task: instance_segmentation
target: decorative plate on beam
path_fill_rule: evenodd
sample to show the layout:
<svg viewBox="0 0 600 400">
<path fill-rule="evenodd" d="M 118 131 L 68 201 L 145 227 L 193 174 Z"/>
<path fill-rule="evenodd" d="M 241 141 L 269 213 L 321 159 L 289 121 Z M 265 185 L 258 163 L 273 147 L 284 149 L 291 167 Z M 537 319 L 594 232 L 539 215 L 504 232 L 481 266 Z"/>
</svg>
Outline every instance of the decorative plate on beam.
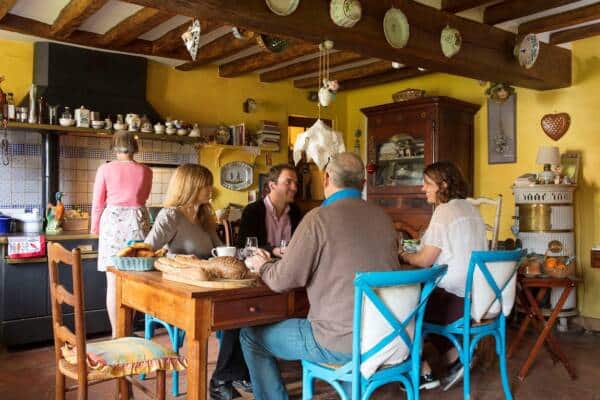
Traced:
<svg viewBox="0 0 600 400">
<path fill-rule="evenodd" d="M 275 37 L 261 34 L 256 37 L 257 44 L 263 48 L 270 52 L 275 53 L 279 53 L 283 51 L 287 48 L 288 44 L 287 40 L 277 38 Z"/>
<path fill-rule="evenodd" d="M 535 63 L 539 54 L 540 48 L 540 44 L 538 39 L 536 35 L 531 33 L 523 37 L 521 41 L 515 46 L 514 53 L 518 60 L 519 64 L 527 69 L 531 68 Z"/>
<path fill-rule="evenodd" d="M 409 25 L 405 14 L 399 9 L 391 7 L 386 13 L 384 17 L 383 24 L 384 33 L 387 41 L 393 48 L 402 48 L 407 45 L 410 33 Z"/>
<path fill-rule="evenodd" d="M 265 0 L 268 7 L 272 12 L 280 16 L 286 16 L 292 14 L 296 9 L 298 5 L 300 0 Z"/>
<path fill-rule="evenodd" d="M 360 0 L 331 0 L 330 5 L 330 17 L 335 24 L 341 27 L 352 27 L 361 19 L 362 11 Z"/>
</svg>

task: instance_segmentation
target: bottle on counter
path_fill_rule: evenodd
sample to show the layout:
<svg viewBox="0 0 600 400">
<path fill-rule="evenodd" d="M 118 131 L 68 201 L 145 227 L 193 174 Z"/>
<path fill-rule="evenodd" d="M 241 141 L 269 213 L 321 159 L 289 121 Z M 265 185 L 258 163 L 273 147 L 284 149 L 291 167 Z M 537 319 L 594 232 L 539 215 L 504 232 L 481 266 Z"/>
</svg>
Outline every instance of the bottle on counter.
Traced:
<svg viewBox="0 0 600 400">
<path fill-rule="evenodd" d="M 4 114 L 6 119 L 12 121 L 16 120 L 16 109 L 14 100 L 13 93 L 7 93 L 6 100 L 6 104 L 5 106 L 6 110 Z"/>
</svg>

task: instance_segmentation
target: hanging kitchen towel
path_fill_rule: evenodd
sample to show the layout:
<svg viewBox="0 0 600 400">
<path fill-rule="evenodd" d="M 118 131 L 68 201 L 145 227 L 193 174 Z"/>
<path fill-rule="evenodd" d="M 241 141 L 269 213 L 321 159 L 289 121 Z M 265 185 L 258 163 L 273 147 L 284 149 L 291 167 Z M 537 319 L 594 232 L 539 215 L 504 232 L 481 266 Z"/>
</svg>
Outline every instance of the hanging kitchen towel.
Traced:
<svg viewBox="0 0 600 400">
<path fill-rule="evenodd" d="M 37 235 L 33 236 L 24 236 L 8 237 L 8 258 L 14 259 L 21 258 L 44 257 L 46 254 L 46 243 L 44 235 Z"/>
</svg>

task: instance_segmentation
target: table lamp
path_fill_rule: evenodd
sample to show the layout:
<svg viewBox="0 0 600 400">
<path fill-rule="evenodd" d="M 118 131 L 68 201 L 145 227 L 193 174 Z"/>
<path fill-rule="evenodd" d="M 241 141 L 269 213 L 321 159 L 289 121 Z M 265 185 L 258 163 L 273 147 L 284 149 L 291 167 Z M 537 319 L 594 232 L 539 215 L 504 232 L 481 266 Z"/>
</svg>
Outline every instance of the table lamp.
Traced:
<svg viewBox="0 0 600 400">
<path fill-rule="evenodd" d="M 555 173 L 551 170 L 551 166 L 560 164 L 560 155 L 558 147 L 554 146 L 539 146 L 535 163 L 544 165 L 544 169 L 538 176 L 539 183 L 544 184 L 549 184 L 554 182 Z"/>
</svg>

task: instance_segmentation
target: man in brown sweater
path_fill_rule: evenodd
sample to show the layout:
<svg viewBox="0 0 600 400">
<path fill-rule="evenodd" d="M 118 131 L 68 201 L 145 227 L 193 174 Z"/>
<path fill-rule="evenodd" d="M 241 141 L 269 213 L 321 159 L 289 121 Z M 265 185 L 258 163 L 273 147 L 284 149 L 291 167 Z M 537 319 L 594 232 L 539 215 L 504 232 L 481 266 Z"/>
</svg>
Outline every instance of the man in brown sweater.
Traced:
<svg viewBox="0 0 600 400">
<path fill-rule="evenodd" d="M 240 336 L 243 352 L 250 372 L 254 395 L 257 400 L 288 399 L 276 362 L 276 358 L 291 360 L 309 360 L 315 362 L 342 364 L 351 360 L 352 326 L 354 294 L 353 280 L 356 272 L 393 270 L 399 267 L 396 234 L 391 220 L 382 209 L 361 199 L 361 193 L 364 183 L 364 166 L 360 158 L 352 153 L 343 153 L 331 158 L 324 175 L 324 191 L 326 198 L 321 207 L 313 210 L 306 215 L 298 227 L 283 258 L 277 261 L 270 260 L 269 254 L 259 249 L 255 255 L 246 261 L 249 268 L 259 273 L 265 283 L 275 292 L 282 292 L 299 287 L 306 287 L 310 306 L 308 319 L 292 319 L 270 325 L 242 329 Z"/>
</svg>

